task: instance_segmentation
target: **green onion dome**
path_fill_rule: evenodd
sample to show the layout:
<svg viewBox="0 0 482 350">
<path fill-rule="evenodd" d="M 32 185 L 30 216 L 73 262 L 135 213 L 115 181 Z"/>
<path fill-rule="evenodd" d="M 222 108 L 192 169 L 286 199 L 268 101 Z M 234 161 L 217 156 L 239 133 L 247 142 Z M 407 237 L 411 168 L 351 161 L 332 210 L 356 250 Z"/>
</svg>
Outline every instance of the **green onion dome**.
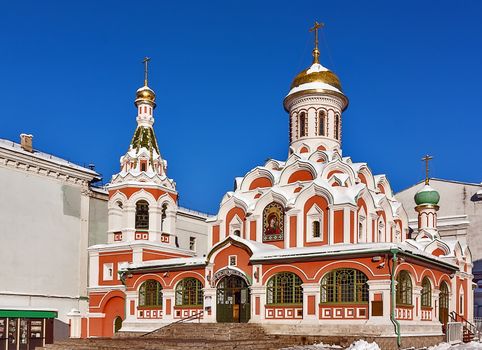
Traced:
<svg viewBox="0 0 482 350">
<path fill-rule="evenodd" d="M 422 189 L 418 191 L 414 197 L 414 199 L 417 205 L 426 204 L 433 205 L 437 205 L 440 199 L 440 194 L 433 188 L 429 185 L 425 185 Z"/>
</svg>

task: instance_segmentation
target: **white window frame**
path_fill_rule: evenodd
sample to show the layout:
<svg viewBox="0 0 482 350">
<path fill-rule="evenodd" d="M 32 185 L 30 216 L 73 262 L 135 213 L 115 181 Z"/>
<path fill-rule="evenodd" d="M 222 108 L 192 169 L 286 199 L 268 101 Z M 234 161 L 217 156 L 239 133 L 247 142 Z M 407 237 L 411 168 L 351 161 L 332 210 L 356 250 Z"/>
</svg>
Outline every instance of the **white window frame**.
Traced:
<svg viewBox="0 0 482 350">
<path fill-rule="evenodd" d="M 189 239 L 189 250 L 194 251 L 196 251 L 196 241 L 197 241 L 196 237 L 192 236 L 190 236 Z M 193 243 L 192 250 L 191 247 L 191 241 Z"/>
<path fill-rule="evenodd" d="M 114 264 L 112 263 L 104 263 L 103 266 L 103 281 L 110 281 L 114 280 Z"/>
<path fill-rule="evenodd" d="M 229 225 L 229 235 L 235 235 L 234 232 L 238 230 L 240 233 L 239 237 L 242 238 L 243 238 L 243 229 L 242 231 L 243 226 L 242 221 L 239 217 L 238 215 L 235 215 L 231 221 Z"/>
<path fill-rule="evenodd" d="M 229 255 L 228 258 L 228 266 L 237 266 L 237 255 Z M 234 258 L 234 264 L 231 264 L 231 259 Z"/>
<path fill-rule="evenodd" d="M 324 213 L 316 204 L 311 207 L 306 216 L 306 242 L 323 242 L 325 234 L 324 229 Z M 313 237 L 313 221 L 320 221 L 320 237 Z"/>
<path fill-rule="evenodd" d="M 377 239 L 378 242 L 386 242 L 386 226 L 382 218 L 380 218 L 378 222 L 378 226 Z M 379 239 L 382 237 L 383 240 Z"/>
</svg>

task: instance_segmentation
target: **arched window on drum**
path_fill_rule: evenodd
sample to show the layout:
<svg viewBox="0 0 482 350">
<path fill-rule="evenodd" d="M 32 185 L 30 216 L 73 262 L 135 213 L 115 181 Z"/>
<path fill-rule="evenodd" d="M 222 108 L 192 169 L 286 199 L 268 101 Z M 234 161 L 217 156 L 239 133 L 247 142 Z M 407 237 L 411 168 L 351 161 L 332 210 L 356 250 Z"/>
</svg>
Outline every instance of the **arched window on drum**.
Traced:
<svg viewBox="0 0 482 350">
<path fill-rule="evenodd" d="M 325 123 L 326 117 L 325 112 L 326 111 L 322 110 L 318 112 L 318 135 L 321 136 L 325 136 Z"/>
<path fill-rule="evenodd" d="M 270 278 L 267 284 L 267 304 L 285 305 L 290 304 L 303 304 L 303 295 L 301 286 L 302 282 L 301 278 L 295 274 L 290 272 L 283 272 L 277 274 Z"/>
<path fill-rule="evenodd" d="M 307 136 L 306 117 L 306 112 L 301 112 L 299 115 L 298 125 L 299 127 L 299 137 L 302 137 Z"/>
<path fill-rule="evenodd" d="M 321 303 L 368 303 L 369 290 L 367 283 L 368 279 L 366 275 L 360 271 L 355 269 L 337 269 L 328 273 L 322 278 L 321 285 Z"/>
</svg>

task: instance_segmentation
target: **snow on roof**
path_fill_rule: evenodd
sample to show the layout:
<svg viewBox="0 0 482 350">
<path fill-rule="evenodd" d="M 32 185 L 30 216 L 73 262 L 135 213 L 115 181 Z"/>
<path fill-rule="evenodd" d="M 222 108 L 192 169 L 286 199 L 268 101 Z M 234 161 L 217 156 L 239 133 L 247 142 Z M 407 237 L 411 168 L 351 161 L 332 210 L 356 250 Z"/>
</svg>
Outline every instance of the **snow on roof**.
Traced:
<svg viewBox="0 0 482 350">
<path fill-rule="evenodd" d="M 305 83 L 291 89 L 288 94 L 287 96 L 298 92 L 307 90 L 316 89 L 327 90 L 336 92 L 342 94 L 340 90 L 333 86 L 326 83 L 320 82 L 311 82 L 309 83 Z"/>
<path fill-rule="evenodd" d="M 207 262 L 205 257 L 193 257 L 191 258 L 176 258 L 157 260 L 152 260 L 140 262 L 130 263 L 127 265 L 127 269 L 134 269 L 154 267 L 187 267 L 192 266 L 203 265 Z"/>
<path fill-rule="evenodd" d="M 55 156 L 51 154 L 45 153 L 34 149 L 32 153 L 24 150 L 19 143 L 4 139 L 0 139 L 0 147 L 23 155 L 39 159 L 51 163 L 55 165 L 63 166 L 80 171 L 87 174 L 91 175 L 94 177 L 101 177 L 96 171 L 90 169 L 71 162 L 65 159 Z"/>
<path fill-rule="evenodd" d="M 387 251 L 393 249 L 398 249 L 410 254 L 411 254 L 448 264 L 457 267 L 454 265 L 429 253 L 425 252 L 413 244 L 399 243 L 360 243 L 356 244 L 340 244 L 312 247 L 291 248 L 265 251 L 254 253 L 250 260 L 274 260 L 290 258 L 312 257 L 317 256 L 326 256 L 341 255 L 349 253 L 371 253 L 381 251 Z"/>
</svg>

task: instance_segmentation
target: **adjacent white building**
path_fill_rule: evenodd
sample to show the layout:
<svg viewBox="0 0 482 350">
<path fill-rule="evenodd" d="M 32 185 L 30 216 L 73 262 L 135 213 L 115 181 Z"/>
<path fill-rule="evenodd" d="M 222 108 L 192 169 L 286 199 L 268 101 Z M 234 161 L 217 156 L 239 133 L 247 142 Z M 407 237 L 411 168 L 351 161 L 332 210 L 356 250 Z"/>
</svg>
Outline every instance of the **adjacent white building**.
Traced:
<svg viewBox="0 0 482 350">
<path fill-rule="evenodd" d="M 446 240 L 452 241 L 457 240 L 463 245 L 467 245 L 471 250 L 473 261 L 473 268 L 474 282 L 478 284 L 475 294 L 474 317 L 482 317 L 482 183 L 472 183 L 433 178 L 430 181 L 430 185 L 440 193 L 440 208 L 438 212 L 437 223 L 437 227 L 441 237 Z M 413 198 L 421 185 L 422 181 L 400 192 L 396 195 L 399 200 L 404 206 L 409 217 L 409 225 L 412 231 L 416 230 L 418 222 L 418 214 L 415 210 L 413 204 Z"/>
<path fill-rule="evenodd" d="M 26 345 L 32 343 L 28 337 L 40 334 L 42 339 L 67 337 L 69 329 L 69 313 L 73 310 L 87 310 L 87 278 L 88 264 L 87 247 L 92 244 L 106 242 L 107 214 L 107 194 L 104 190 L 91 187 L 92 183 L 100 180 L 99 174 L 91 169 L 80 166 L 63 159 L 32 149 L 32 135 L 21 134 L 21 144 L 0 138 L 0 254 L 2 261 L 0 272 L 0 335 L 1 341 Z"/>
</svg>

